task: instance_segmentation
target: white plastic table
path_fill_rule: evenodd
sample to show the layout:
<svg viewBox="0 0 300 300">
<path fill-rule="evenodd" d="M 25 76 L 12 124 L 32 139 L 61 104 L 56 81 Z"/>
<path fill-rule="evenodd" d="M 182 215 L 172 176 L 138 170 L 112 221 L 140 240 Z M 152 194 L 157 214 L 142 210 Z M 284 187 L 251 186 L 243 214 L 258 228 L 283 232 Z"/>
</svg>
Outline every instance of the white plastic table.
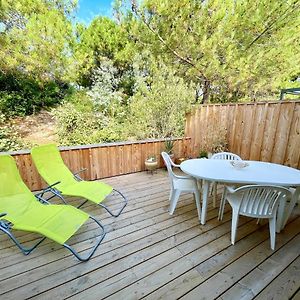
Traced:
<svg viewBox="0 0 300 300">
<path fill-rule="evenodd" d="M 222 183 L 243 184 L 251 184 L 274 185 L 289 187 L 295 186 L 296 190 L 287 208 L 282 208 L 278 210 L 282 212 L 282 223 L 279 225 L 281 230 L 286 223 L 293 209 L 300 194 L 300 170 L 277 164 L 265 162 L 253 161 L 246 161 L 250 166 L 238 170 L 233 167 L 228 160 L 208 159 L 191 159 L 181 163 L 180 167 L 183 172 L 196 178 L 203 180 L 203 199 L 201 215 L 201 224 L 205 225 L 206 219 L 207 207 L 209 188 L 209 184 L 213 181 Z"/>
</svg>

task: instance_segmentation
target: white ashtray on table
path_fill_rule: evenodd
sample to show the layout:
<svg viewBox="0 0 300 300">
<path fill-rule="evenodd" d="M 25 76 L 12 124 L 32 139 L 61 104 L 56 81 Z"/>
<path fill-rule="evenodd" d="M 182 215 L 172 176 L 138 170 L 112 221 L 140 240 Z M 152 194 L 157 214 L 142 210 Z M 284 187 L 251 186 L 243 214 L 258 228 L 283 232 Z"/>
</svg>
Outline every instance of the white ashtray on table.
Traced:
<svg viewBox="0 0 300 300">
<path fill-rule="evenodd" d="M 230 161 L 230 163 L 235 169 L 239 170 L 244 168 L 250 165 L 246 162 L 238 160 L 233 160 L 235 161 Z"/>
</svg>

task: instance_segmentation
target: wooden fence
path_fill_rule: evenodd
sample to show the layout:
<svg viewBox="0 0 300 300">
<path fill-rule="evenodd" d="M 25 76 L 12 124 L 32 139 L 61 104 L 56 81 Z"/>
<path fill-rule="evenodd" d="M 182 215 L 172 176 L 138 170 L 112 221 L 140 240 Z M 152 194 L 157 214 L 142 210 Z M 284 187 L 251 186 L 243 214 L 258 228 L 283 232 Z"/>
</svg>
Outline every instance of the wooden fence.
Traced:
<svg viewBox="0 0 300 300">
<path fill-rule="evenodd" d="M 84 179 L 91 180 L 99 179 L 107 177 L 137 172 L 145 170 L 144 162 L 147 157 L 154 154 L 159 160 L 160 168 L 163 164 L 160 154 L 164 149 L 164 139 L 158 140 L 149 140 L 133 142 L 111 143 L 106 144 L 90 145 L 74 147 L 60 147 L 61 154 L 67 166 L 74 172 L 87 167 L 87 171 L 80 174 Z M 32 161 L 29 151 L 18 151 L 7 153 L 14 156 L 23 179 L 27 185 L 32 190 L 40 190 L 45 184 L 39 175 Z M 176 157 L 186 157 L 190 155 L 189 151 L 190 147 L 190 138 L 175 139 L 174 150 Z"/>
<path fill-rule="evenodd" d="M 224 134 L 228 144 L 228 150 L 237 154 L 246 160 L 259 160 L 283 164 L 300 169 L 300 101 L 286 101 L 280 102 L 276 102 L 266 102 L 230 104 L 203 105 L 195 110 L 187 116 L 186 125 L 185 136 L 191 137 L 191 142 L 192 156 L 197 157 L 200 151 L 208 145 L 216 137 L 220 139 L 222 134 Z"/>
</svg>

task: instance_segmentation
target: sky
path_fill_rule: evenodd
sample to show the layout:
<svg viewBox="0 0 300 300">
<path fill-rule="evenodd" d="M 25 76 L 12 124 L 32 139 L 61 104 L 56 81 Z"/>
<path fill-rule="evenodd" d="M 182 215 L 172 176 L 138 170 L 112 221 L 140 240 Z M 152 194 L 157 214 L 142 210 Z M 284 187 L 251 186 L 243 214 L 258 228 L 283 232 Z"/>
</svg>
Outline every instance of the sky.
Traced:
<svg viewBox="0 0 300 300">
<path fill-rule="evenodd" d="M 78 3 L 78 7 L 76 15 L 79 21 L 88 25 L 95 16 L 100 15 L 105 16 L 112 17 L 112 6 L 113 0 L 79 0 Z"/>
</svg>

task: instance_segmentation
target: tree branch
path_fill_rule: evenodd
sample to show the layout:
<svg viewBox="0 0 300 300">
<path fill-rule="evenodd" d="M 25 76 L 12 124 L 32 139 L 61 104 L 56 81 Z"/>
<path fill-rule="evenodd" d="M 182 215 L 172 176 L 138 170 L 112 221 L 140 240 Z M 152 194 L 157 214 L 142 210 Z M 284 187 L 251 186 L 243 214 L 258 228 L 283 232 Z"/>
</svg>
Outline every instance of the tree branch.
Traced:
<svg viewBox="0 0 300 300">
<path fill-rule="evenodd" d="M 256 42 L 265 34 L 281 19 L 285 17 L 285 15 L 291 7 L 295 6 L 299 1 L 300 0 L 295 0 L 284 12 L 284 13 L 276 18 L 270 23 L 269 24 L 253 41 L 246 47 L 246 51 L 247 50 Z M 293 10 L 296 8 L 292 9 Z"/>
<path fill-rule="evenodd" d="M 188 58 L 187 58 L 180 54 L 175 50 L 168 45 L 168 44 L 158 32 L 154 30 L 141 13 L 139 13 L 135 0 L 131 0 L 132 6 L 132 10 L 142 21 L 146 26 L 158 39 L 172 54 L 185 63 L 196 69 L 201 75 L 201 77 L 197 76 L 198 78 L 199 79 L 206 80 L 206 78 L 201 70 L 197 68 L 194 62 Z"/>
</svg>

